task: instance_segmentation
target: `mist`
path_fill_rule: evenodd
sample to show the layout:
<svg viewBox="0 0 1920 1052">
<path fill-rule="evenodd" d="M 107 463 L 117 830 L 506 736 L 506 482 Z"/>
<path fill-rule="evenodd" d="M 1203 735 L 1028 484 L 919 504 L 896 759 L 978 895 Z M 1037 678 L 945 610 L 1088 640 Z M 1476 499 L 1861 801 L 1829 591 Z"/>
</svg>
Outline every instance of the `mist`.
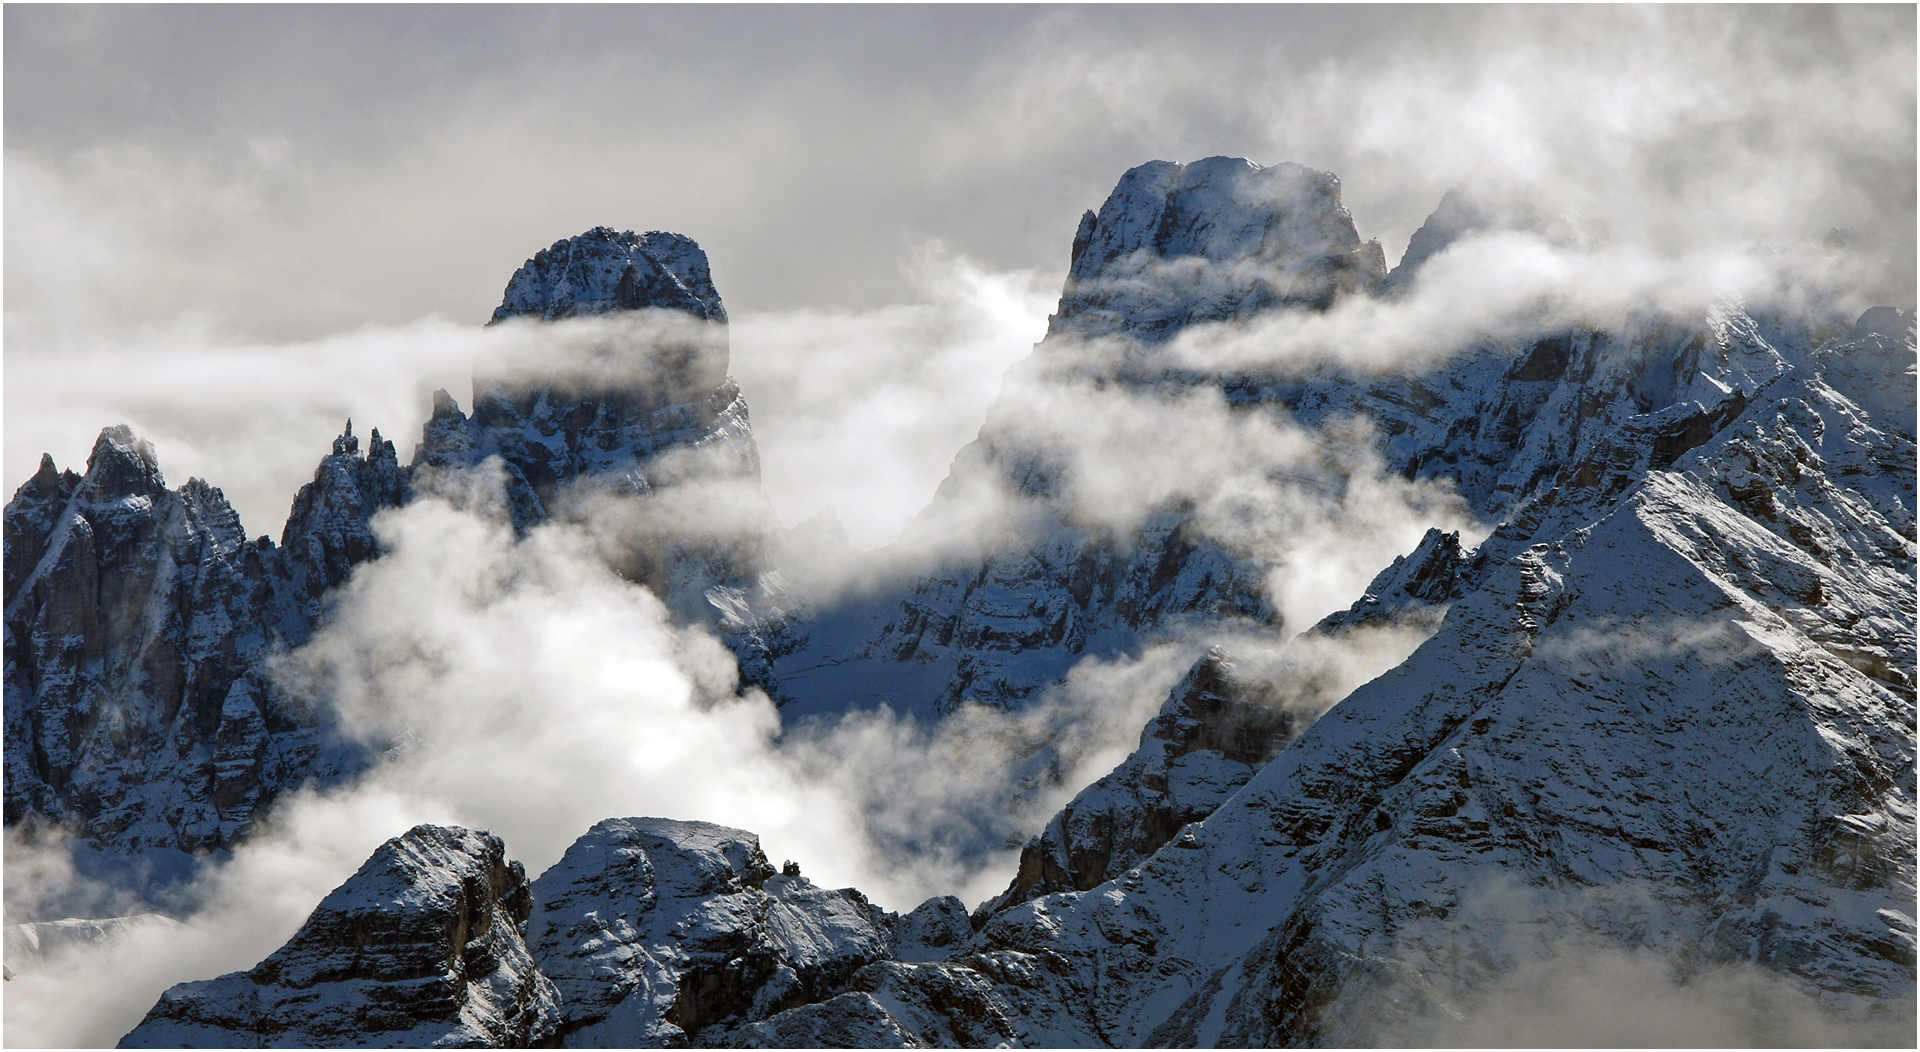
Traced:
<svg viewBox="0 0 1920 1052">
<path fill-rule="evenodd" d="M 475 472 L 435 475 L 411 504 L 375 518 L 385 554 L 357 570 L 312 643 L 277 660 L 271 672 L 283 689 L 332 707 L 350 734 L 384 751 L 377 767 L 350 785 L 283 796 L 227 861 L 211 861 L 175 901 L 187 928 L 143 931 L 104 950 L 78 949 L 37 964 L 10 984 L 7 1041 L 20 1044 L 111 1045 L 171 983 L 249 967 L 290 936 L 314 905 L 384 840 L 422 821 L 490 828 L 537 875 L 594 822 L 610 816 L 664 815 L 752 829 L 771 857 L 796 860 L 818 884 L 858 887 L 886 908 L 903 911 L 938 893 L 982 901 L 1010 879 L 1017 850 L 1076 790 L 1116 765 L 1207 640 L 1170 641 L 1121 658 L 1082 661 L 1059 686 L 1015 714 L 970 705 L 931 727 L 880 708 L 784 729 L 778 711 L 758 689 L 740 690 L 732 656 L 707 629 L 676 624 L 658 596 L 612 571 L 594 521 L 547 523 L 517 539 L 507 517 L 497 461 Z M 1287 702 L 1311 716 L 1361 681 L 1400 661 L 1428 631 L 1369 635 L 1293 648 L 1269 633 L 1230 643 L 1294 692 Z M 62 841 L 14 835 L 7 846 L 7 892 L 14 916 L 32 916 L 82 885 Z M 97 906 L 117 912 L 148 908 L 101 885 Z"/>
<path fill-rule="evenodd" d="M 348 417 L 409 449 L 439 387 L 468 404 L 475 363 L 524 351 L 524 332 L 481 328 L 513 268 L 538 248 L 597 224 L 680 231 L 701 241 L 730 312 L 731 368 L 751 407 L 762 482 L 665 494 L 644 527 L 667 534 L 802 526 L 845 543 L 794 578 L 816 604 L 909 575 L 1029 528 L 1033 504 L 956 451 L 1049 449 L 1077 522 L 1124 533 L 1170 505 L 1262 566 L 1283 630 L 1168 635 L 1119 658 L 1088 660 L 1019 714 L 968 706 L 935 727 L 880 709 L 789 727 L 717 640 L 608 567 L 607 551 L 635 526 L 599 502 L 517 539 L 499 517 L 497 475 L 454 476 L 376 523 L 387 554 L 359 570 L 314 642 L 275 667 L 281 684 L 331 705 L 386 758 L 355 784 L 283 797 L 248 844 L 207 867 L 180 903 L 190 931 L 145 931 L 110 954 L 76 953 L 8 983 L 7 1043 L 112 1045 L 170 983 L 252 966 L 385 839 L 423 820 L 490 827 L 535 874 L 596 820 L 657 814 L 745 827 L 820 884 L 857 887 L 896 911 L 949 892 L 975 902 L 1004 888 L 1020 840 L 1131 750 L 1144 723 L 1204 646 L 1221 641 L 1309 717 L 1400 660 L 1427 635 L 1417 625 L 1330 642 L 1287 638 L 1358 597 L 1370 577 L 1438 525 L 1475 544 L 1489 530 L 1446 485 L 1385 473 L 1363 420 L 1309 431 L 1280 414 L 1233 412 L 1212 390 L 1137 391 L 1079 368 L 1113 349 L 1056 344 L 1030 361 L 1060 287 L 1075 224 L 1133 164 L 1227 154 L 1335 171 L 1359 229 L 1395 260 L 1444 192 L 1459 184 L 1504 187 L 1606 236 L 1576 243 L 1524 229 L 1487 230 L 1432 258 L 1406 296 L 1187 331 L 1158 353 L 1165 365 L 1260 372 L 1414 369 L 1539 330 L 1750 300 L 1837 325 L 1871 303 L 1914 303 L 1914 10 L 1910 8 L 1008 8 L 907 10 L 6 8 L 5 485 L 11 493 L 47 453 L 78 470 L 101 427 L 123 421 L 155 443 L 172 484 L 197 475 L 224 489 L 251 533 L 277 536 L 294 494 Z M 1828 1040 L 1859 1035 L 1747 972 L 1680 974 L 1664 956 L 1565 957 L 1430 1036 L 1445 1043 Z M 58 900 L 119 913 L 146 907 L 79 873 L 57 831 L 9 831 L 6 895 L 16 917 Z M 1686 1028 L 1638 1028 L 1608 1009 L 1627 1000 Z"/>
</svg>

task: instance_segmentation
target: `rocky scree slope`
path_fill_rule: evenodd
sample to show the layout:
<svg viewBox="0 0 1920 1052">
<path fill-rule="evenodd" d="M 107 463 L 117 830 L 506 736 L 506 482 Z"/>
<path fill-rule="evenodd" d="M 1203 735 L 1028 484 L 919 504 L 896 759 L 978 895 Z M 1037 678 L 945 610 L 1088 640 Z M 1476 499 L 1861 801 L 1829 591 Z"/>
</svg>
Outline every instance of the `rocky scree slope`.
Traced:
<svg viewBox="0 0 1920 1052">
<path fill-rule="evenodd" d="M 596 229 L 541 251 L 514 275 L 493 322 L 618 313 L 584 337 L 549 337 L 553 355 L 476 380 L 475 414 L 470 418 L 442 391 L 409 467 L 375 430 L 363 451 L 350 423 L 295 499 L 279 544 L 248 537 L 221 491 L 197 479 L 168 490 L 152 446 L 121 425 L 103 430 L 83 475 L 57 469 L 49 457 L 5 509 L 5 822 L 54 823 L 114 857 L 140 856 L 160 874 L 181 875 L 193 855 L 228 847 L 248 833 L 259 811 L 292 786 L 349 778 L 372 758 L 329 725 L 329 714 L 281 691 L 266 670 L 269 655 L 302 645 L 325 614 L 329 592 L 379 550 L 371 518 L 403 503 L 442 472 L 499 459 L 511 515 L 522 530 L 546 520 L 581 482 L 629 498 L 653 492 L 655 466 L 682 453 L 698 456 L 699 477 L 757 486 L 758 464 L 744 401 L 727 375 L 726 313 L 698 245 L 681 235 Z M 762 583 L 756 536 L 636 545 L 631 575 L 655 587 L 684 616 L 720 625 L 750 677 L 785 640 L 783 619 L 764 613 L 778 578 Z"/>
</svg>

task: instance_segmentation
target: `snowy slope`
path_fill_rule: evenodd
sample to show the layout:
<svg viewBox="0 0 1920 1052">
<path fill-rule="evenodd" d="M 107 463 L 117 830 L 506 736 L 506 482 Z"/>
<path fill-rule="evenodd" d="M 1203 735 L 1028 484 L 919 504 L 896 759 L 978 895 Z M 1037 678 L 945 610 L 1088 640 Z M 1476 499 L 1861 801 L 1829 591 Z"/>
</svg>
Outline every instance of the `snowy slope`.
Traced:
<svg viewBox="0 0 1920 1052">
<path fill-rule="evenodd" d="M 327 896 L 289 942 L 248 971 L 174 986 L 121 1042 L 120 1047 L 529 1047 L 549 1042 L 559 1021 L 557 989 L 535 967 L 522 930 L 533 902 L 522 866 L 506 858 L 501 839 L 483 831 L 423 825 L 385 843 L 349 880 Z"/>
<path fill-rule="evenodd" d="M 1856 331 L 1850 341 L 1782 354 L 1785 371 L 1710 437 L 1663 468 L 1648 467 L 1667 431 L 1628 423 L 1538 502 L 1548 507 L 1509 523 L 1485 548 L 1512 553 L 1482 566 L 1438 633 L 1406 663 L 1343 700 L 1205 820 L 1137 868 L 1088 891 L 1048 896 L 995 917 L 961 956 L 933 965 L 887 965 L 895 1019 L 922 1042 L 960 1036 L 955 1016 L 1005 1020 L 986 1040 L 1048 1045 L 1399 1043 L 1418 1040 L 1518 973 L 1571 954 L 1647 948 L 1698 972 L 1722 964 L 1751 964 L 1825 1000 L 1911 1028 L 1914 951 L 1913 573 L 1911 416 L 1877 421 L 1821 378 L 1823 362 L 1866 368 L 1885 345 Z M 1912 330 L 1884 361 L 1897 377 L 1913 360 Z M 926 1007 L 954 988 L 970 993 L 929 1017 Z M 1606 481 L 1624 466 L 1636 476 L 1618 491 Z"/>
<path fill-rule="evenodd" d="M 529 931 L 536 959 L 562 992 L 562 1044 L 567 1047 L 668 1047 L 837 992 L 856 969 L 891 955 L 895 918 L 865 900 L 857 891 L 820 889 L 794 869 L 776 873 L 752 834 L 704 823 L 649 819 L 611 819 L 597 824 L 533 885 L 538 907 Z"/>
</svg>

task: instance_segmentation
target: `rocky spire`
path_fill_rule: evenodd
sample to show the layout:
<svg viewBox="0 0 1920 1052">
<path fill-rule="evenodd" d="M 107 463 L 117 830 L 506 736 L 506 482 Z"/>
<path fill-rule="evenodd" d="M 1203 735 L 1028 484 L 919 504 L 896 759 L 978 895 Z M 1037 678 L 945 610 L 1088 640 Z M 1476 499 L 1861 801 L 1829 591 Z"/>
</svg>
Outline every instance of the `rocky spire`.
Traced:
<svg viewBox="0 0 1920 1052">
<path fill-rule="evenodd" d="M 1158 160 L 1128 170 L 1099 211 L 1085 213 L 1076 234 L 1068 280 L 1050 330 L 1088 337 L 1123 333 L 1144 340 L 1164 339 L 1188 324 L 1246 316 L 1257 311 L 1283 307 L 1323 309 L 1342 293 L 1373 288 L 1385 275 L 1384 258 L 1377 241 L 1361 242 L 1350 214 L 1340 203 L 1338 176 L 1291 163 L 1263 167 L 1241 158 L 1211 157 L 1184 165 Z"/>
<path fill-rule="evenodd" d="M 129 427 L 123 424 L 105 428 L 98 437 L 88 460 L 86 478 L 93 500 L 101 501 L 130 496 L 156 496 L 165 492 L 167 488 L 151 443 L 134 435 Z"/>
<path fill-rule="evenodd" d="M 527 260 L 508 283 L 502 303 L 494 312 L 490 324 L 521 316 L 535 316 L 547 321 L 650 307 L 682 311 L 708 321 L 726 323 L 726 311 L 712 281 L 706 254 L 691 237 L 659 230 L 640 234 L 601 226 L 558 242 Z"/>
</svg>

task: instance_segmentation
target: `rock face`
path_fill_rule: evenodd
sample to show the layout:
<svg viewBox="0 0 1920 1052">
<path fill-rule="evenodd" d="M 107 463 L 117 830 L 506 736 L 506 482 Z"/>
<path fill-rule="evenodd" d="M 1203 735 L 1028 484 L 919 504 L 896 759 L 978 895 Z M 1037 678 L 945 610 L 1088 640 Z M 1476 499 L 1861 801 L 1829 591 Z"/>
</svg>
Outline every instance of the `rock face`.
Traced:
<svg viewBox="0 0 1920 1052">
<path fill-rule="evenodd" d="M 703 252 L 690 238 L 666 232 L 622 233 L 601 227 L 553 245 L 526 262 L 514 276 L 491 323 L 593 318 L 593 326 L 545 335 L 538 358 L 475 376 L 473 415 L 465 415 L 447 392 L 439 392 L 415 456 L 416 469 L 474 468 L 498 458 L 510 514 L 521 532 L 550 519 L 580 517 L 597 501 L 656 497 L 682 483 L 736 485 L 740 500 L 755 507 L 746 515 L 699 515 L 714 526 L 702 537 L 657 527 L 635 512 L 620 573 L 651 588 L 684 620 L 715 625 L 736 652 L 746 682 L 768 687 L 771 661 L 804 638 L 766 550 L 777 526 L 758 489 L 760 466 L 745 399 L 728 373 L 727 315 Z"/>
<path fill-rule="evenodd" d="M 860 1030 L 804 1029 L 808 1018 L 840 1027 L 856 972 L 895 957 L 929 962 L 957 949 L 973 934 L 964 905 L 954 898 L 934 898 L 903 918 L 881 910 L 855 890 L 818 888 L 792 863 L 776 872 L 752 834 L 707 823 L 638 818 L 602 821 L 572 845 L 560 861 L 532 884 L 491 833 L 423 825 L 381 847 L 353 878 L 327 897 L 294 939 L 249 971 L 173 987 L 122 1043 L 123 1047 L 200 1046 L 625 1047 L 752 1046 L 785 1039 L 855 1040 Z M 884 1025 L 886 1011 L 865 1012 Z"/>
<path fill-rule="evenodd" d="M 1378 241 L 1361 242 L 1350 214 L 1340 203 L 1338 177 L 1290 163 L 1265 168 L 1241 158 L 1213 157 L 1183 165 L 1158 160 L 1127 171 L 1099 212 L 1085 212 L 1074 240 L 1066 287 L 1049 332 L 1087 338 L 1120 334 L 1142 341 L 1162 341 L 1190 324 L 1248 317 L 1277 307 L 1327 308 L 1341 294 L 1372 289 L 1387 276 Z"/>
<path fill-rule="evenodd" d="M 281 694 L 265 676 L 264 657 L 276 646 L 304 642 L 326 590 L 372 553 L 367 519 L 393 492 L 393 447 L 375 436 L 367 458 L 356 457 L 345 435 L 301 494 L 279 549 L 265 538 L 250 542 L 222 492 L 198 480 L 167 490 L 151 446 L 121 426 L 103 430 L 82 477 L 44 462 L 6 509 L 6 819 L 10 825 L 33 817 L 73 826 L 104 848 L 200 851 L 226 847 L 249 829 L 255 813 L 283 789 L 308 778 L 337 778 L 354 769 L 362 757 L 329 734 L 325 715 Z"/>
<path fill-rule="evenodd" d="M 856 969 L 891 955 L 895 919 L 852 890 L 819 889 L 794 869 L 776 873 L 751 833 L 703 823 L 648 819 L 612 819 L 596 825 L 533 885 L 538 909 L 530 929 L 537 959 L 562 992 L 562 1043 L 567 1047 L 683 1047 L 687 1044 L 725 1044 L 728 1030 L 791 1007 L 824 999 L 842 990 Z"/>
<path fill-rule="evenodd" d="M 533 903 L 523 867 L 507 859 L 500 839 L 483 831 L 423 825 L 383 845 L 354 876 L 329 895 L 292 940 L 250 970 L 170 988 L 120 1047 L 531 1047 L 549 1042 L 559 1022 L 557 990 L 535 967 L 522 932 Z"/>
<path fill-rule="evenodd" d="M 683 235 L 659 231 L 638 234 L 597 227 L 578 236 L 560 241 L 537 253 L 513 275 L 491 323 L 528 315 L 551 321 L 572 317 L 657 308 L 685 313 L 705 321 L 725 323 L 728 317 L 712 281 L 706 254 L 694 240 Z"/>
<path fill-rule="evenodd" d="M 669 451 L 696 449 L 712 454 L 707 473 L 758 481 L 758 459 L 741 393 L 728 377 L 727 314 L 711 279 L 706 256 L 690 238 L 665 232 L 619 233 L 602 226 L 543 250 L 517 270 L 491 323 L 597 317 L 603 326 L 551 339 L 535 362 L 512 363 L 493 374 L 476 374 L 474 413 L 470 419 L 441 391 L 415 459 L 423 464 L 470 467 L 494 455 L 502 459 L 514 521 L 523 529 L 547 520 L 573 484 L 588 478 L 626 494 L 646 494 L 658 483 L 656 460 Z"/>
<path fill-rule="evenodd" d="M 609 315 L 601 328 L 550 337 L 538 364 L 476 377 L 476 413 L 470 419 L 441 391 L 410 467 L 375 429 L 363 453 L 350 421 L 295 499 L 277 547 L 265 537 L 250 541 L 222 492 L 197 479 L 168 491 L 153 447 L 122 426 L 103 430 L 82 477 L 47 460 L 5 511 L 5 821 L 57 823 L 113 856 L 172 857 L 159 871 L 182 876 L 191 856 L 229 847 L 249 832 L 257 814 L 288 788 L 349 778 L 371 760 L 367 748 L 340 738 L 325 712 L 284 694 L 266 673 L 266 655 L 303 644 L 325 613 L 329 592 L 378 551 L 372 517 L 409 500 L 418 480 L 499 457 L 514 521 L 522 530 L 547 520 L 573 495 L 643 496 L 687 478 L 758 483 L 758 463 L 744 401 L 727 375 L 726 313 L 698 245 L 679 234 L 619 234 L 601 227 L 538 254 L 516 273 L 493 320 Z M 716 624 L 734 644 L 750 677 L 796 641 L 777 576 L 764 574 L 759 546 L 771 523 L 757 533 L 711 538 L 637 537 L 628 571 L 660 592 L 684 618 Z"/>
<path fill-rule="evenodd" d="M 1471 568 L 1461 549 L 1459 533 L 1430 529 L 1412 554 L 1399 556 L 1370 583 L 1364 595 L 1347 609 L 1330 614 L 1314 626 L 1313 633 L 1322 636 L 1338 637 L 1366 625 L 1429 623 L 1437 627 L 1449 603 L 1465 593 Z"/>
<path fill-rule="evenodd" d="M 880 600 L 848 644 L 820 643 L 775 660 L 775 676 L 784 691 L 801 698 L 842 697 L 859 682 L 887 684 L 886 698 L 898 708 L 938 716 L 969 700 L 1001 708 L 1016 708 L 1056 681 L 1084 654 L 1120 651 L 1175 624 L 1204 627 L 1234 622 L 1273 626 L 1279 617 L 1266 593 L 1271 566 L 1205 533 L 1181 499 L 1155 506 L 1133 530 L 1115 531 L 1076 510 L 1077 487 L 1058 450 L 1026 433 L 1032 421 L 996 404 L 976 441 L 963 449 L 923 520 L 954 519 L 981 491 L 1007 492 L 1015 509 L 980 536 L 974 546 Z M 1132 383 L 1129 353 L 1084 355 L 1089 342 L 1151 347 L 1194 325 L 1281 310 L 1315 310 L 1377 286 L 1385 272 L 1378 243 L 1361 241 L 1339 198 L 1338 178 L 1293 164 L 1264 168 L 1241 159 L 1217 157 L 1182 165 L 1156 161 L 1128 171 L 1099 211 L 1086 213 L 1074 242 L 1069 277 L 1048 335 L 1024 369 L 1083 371 L 1087 381 Z"/>
<path fill-rule="evenodd" d="M 1901 395 L 1883 416 L 1835 387 L 1857 369 L 1897 381 L 1913 366 L 1913 336 L 1887 337 L 1903 316 L 1888 311 L 1825 343 L 1786 333 L 1729 355 L 1702 348 L 1693 360 L 1772 361 L 1771 378 L 1729 391 L 1711 407 L 1690 401 L 1583 431 L 1577 454 L 1528 497 L 1467 564 L 1434 535 L 1369 591 L 1448 598 L 1441 629 L 1404 664 L 1348 696 L 1177 840 L 1096 887 L 1041 897 L 996 914 L 961 951 L 938 963 L 877 965 L 859 981 L 913 1042 L 1074 1046 L 1403 1044 L 1428 1041 L 1518 975 L 1607 951 L 1656 953 L 1684 978 L 1722 966 L 1756 969 L 1865 1025 L 1868 1041 L 1912 1029 L 1914 849 L 1912 418 Z M 1050 849 L 1074 843 L 1071 817 L 1061 816 Z"/>
<path fill-rule="evenodd" d="M 1142 732 L 1139 749 L 1114 770 L 1082 791 L 1022 850 L 1018 872 L 1008 890 L 982 908 L 992 913 L 1055 892 L 1089 890 L 1133 868 L 1178 836 L 1187 824 L 1203 820 L 1278 753 L 1308 719 L 1278 706 L 1244 681 L 1225 652 L 1216 647 L 1195 664 Z"/>
</svg>

